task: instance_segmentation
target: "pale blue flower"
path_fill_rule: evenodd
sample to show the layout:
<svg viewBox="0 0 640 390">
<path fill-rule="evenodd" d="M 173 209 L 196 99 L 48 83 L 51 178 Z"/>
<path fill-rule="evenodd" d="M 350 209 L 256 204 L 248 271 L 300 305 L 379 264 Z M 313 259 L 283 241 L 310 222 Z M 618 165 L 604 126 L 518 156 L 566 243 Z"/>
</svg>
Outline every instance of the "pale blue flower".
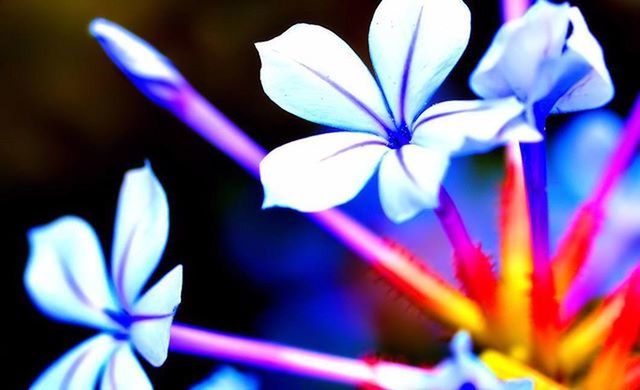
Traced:
<svg viewBox="0 0 640 390">
<path fill-rule="evenodd" d="M 174 66 L 169 59 L 143 40 L 120 26 L 106 19 L 98 18 L 91 22 L 89 30 L 92 35 L 101 45 L 111 59 L 134 83 L 145 95 L 158 104 L 166 108 L 173 108 L 180 103 L 182 90 L 188 87 L 188 83 Z"/>
<path fill-rule="evenodd" d="M 167 358 L 170 328 L 180 298 L 182 283 L 182 266 L 178 265 L 143 294 L 143 289 L 159 262 L 167 240 L 169 222 L 166 194 L 147 163 L 143 168 L 128 171 L 120 191 L 111 257 L 111 271 L 108 277 L 102 251 L 96 234 L 90 225 L 79 217 L 65 216 L 49 224 L 32 229 L 29 233 L 30 253 L 24 276 L 25 286 L 31 298 L 41 311 L 57 320 L 99 329 L 102 332 L 69 351 L 45 371 L 32 386 L 33 389 L 92 389 L 99 383 L 101 389 L 150 389 L 152 385 L 134 354 L 134 349 L 154 366 L 161 366 Z"/>
<path fill-rule="evenodd" d="M 259 390 L 259 382 L 255 377 L 248 375 L 242 373 L 229 366 L 225 366 L 215 371 L 207 378 L 201 382 L 193 386 L 190 390 Z"/>
<path fill-rule="evenodd" d="M 537 103 L 541 105 L 541 109 L 544 114 L 578 111 L 602 106 L 611 100 L 614 94 L 614 88 L 604 61 L 602 49 L 589 30 L 583 17 L 577 7 L 569 7 L 568 3 L 555 4 L 545 0 L 538 0 L 523 17 L 506 23 L 498 32 L 487 52 L 471 75 L 470 86 L 476 94 L 484 98 L 494 99 L 514 96 L 531 108 Z"/>
<path fill-rule="evenodd" d="M 449 101 L 425 109 L 430 98 L 452 69 L 467 45 L 470 29 L 469 10 L 461 0 L 383 0 L 374 15 L 369 34 L 369 47 L 377 80 L 348 45 L 330 31 L 318 26 L 303 24 L 293 26 L 279 37 L 256 45 L 262 61 L 261 80 L 265 92 L 276 104 L 293 114 L 317 123 L 345 130 L 302 139 L 275 149 L 261 163 L 261 178 L 265 191 L 264 207 L 281 206 L 304 211 L 319 211 L 347 202 L 357 195 L 379 168 L 379 190 L 382 207 L 389 218 L 396 222 L 407 220 L 426 208 L 436 207 L 439 189 L 451 156 L 485 151 L 507 141 L 536 142 L 542 139 L 540 134 L 526 123 L 523 105 L 515 98 L 473 101 Z"/>
<path fill-rule="evenodd" d="M 533 390 L 533 382 L 527 379 L 500 381 L 495 375 L 472 351 L 472 344 L 470 335 L 466 332 L 458 332 L 454 337 L 450 343 L 451 357 L 443 361 L 434 368 L 434 381 L 429 383 L 429 388 L 443 390 L 469 390 L 473 389 L 484 390 Z"/>
</svg>

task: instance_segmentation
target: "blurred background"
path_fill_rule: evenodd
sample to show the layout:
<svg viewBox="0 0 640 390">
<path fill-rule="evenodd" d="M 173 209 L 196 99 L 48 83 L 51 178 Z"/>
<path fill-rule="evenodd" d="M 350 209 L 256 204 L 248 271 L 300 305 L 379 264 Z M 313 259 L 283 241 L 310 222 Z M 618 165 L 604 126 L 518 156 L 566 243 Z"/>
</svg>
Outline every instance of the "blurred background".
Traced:
<svg viewBox="0 0 640 390">
<path fill-rule="evenodd" d="M 124 173 L 149 159 L 169 198 L 171 223 L 169 243 L 156 277 L 181 262 L 185 267 L 184 293 L 176 321 L 346 356 L 361 357 L 370 354 L 417 364 L 432 364 L 445 355 L 448 332 L 430 321 L 331 237 L 301 216 L 288 210 L 260 211 L 262 192 L 260 184 L 173 117 L 145 99 L 114 66 L 87 32 L 87 24 L 98 15 L 117 22 L 144 38 L 166 54 L 200 92 L 267 149 L 323 130 L 281 110 L 265 96 L 258 81 L 259 61 L 253 43 L 275 37 L 296 22 L 316 23 L 331 29 L 348 42 L 368 63 L 367 30 L 378 0 L 286 0 L 80 1 L 0 0 L 0 77 L 4 93 L 0 94 L 0 181 L 3 271 L 1 276 L 9 307 L 2 316 L 9 329 L 5 334 L 3 355 L 11 360 L 7 388 L 25 388 L 54 360 L 94 332 L 53 322 L 39 313 L 27 297 L 21 279 L 28 252 L 26 230 L 69 213 L 83 217 L 94 226 L 109 256 L 118 190 Z M 635 40 L 640 34 L 640 0 L 591 0 L 578 3 L 596 37 L 601 42 L 617 92 L 607 114 L 625 117 L 639 88 L 640 48 Z M 499 151 L 487 155 L 456 161 L 446 181 L 474 236 L 495 255 L 497 224 L 497 198 L 503 158 Z M 397 227 L 384 220 L 374 184 L 345 209 L 381 234 L 430 259 L 430 265 L 451 280 L 450 250 L 430 213 Z M 470 46 L 434 100 L 473 98 L 466 80 L 499 26 L 500 14 L 496 0 L 468 0 L 473 22 Z M 160 389 L 185 388 L 205 378 L 220 363 L 173 354 L 160 370 L 144 365 L 155 386 Z M 239 367 L 255 376 L 264 388 L 339 389 L 334 385 Z M 551 141 L 569 119 L 555 116 L 549 123 Z M 567 216 L 579 196 L 560 205 Z M 474 197 L 465 196 L 465 188 L 474 188 Z M 552 197 L 556 187 L 563 187 L 552 179 Z"/>
</svg>

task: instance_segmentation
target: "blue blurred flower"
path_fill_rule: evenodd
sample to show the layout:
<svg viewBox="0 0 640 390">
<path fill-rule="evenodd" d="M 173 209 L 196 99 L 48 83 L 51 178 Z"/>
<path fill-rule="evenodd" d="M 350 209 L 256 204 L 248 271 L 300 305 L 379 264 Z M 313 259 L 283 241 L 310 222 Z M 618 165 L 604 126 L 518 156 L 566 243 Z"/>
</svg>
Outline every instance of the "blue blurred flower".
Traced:
<svg viewBox="0 0 640 390">
<path fill-rule="evenodd" d="M 241 373 L 233 368 L 228 366 L 225 366 L 213 372 L 210 376 L 199 383 L 191 387 L 191 390 L 259 390 L 259 382 L 255 377 Z"/>
<path fill-rule="evenodd" d="M 601 110 L 583 114 L 574 118 L 559 132 L 551 151 L 552 155 L 550 169 L 550 195 L 553 236 L 559 238 L 562 232 L 570 222 L 572 213 L 594 188 L 618 142 L 623 124 L 623 120 L 611 111 Z M 637 158 L 616 187 L 608 203 L 603 226 L 585 266 L 568 295 L 582 298 L 575 302 L 581 305 L 588 300 L 604 293 L 616 282 L 620 280 L 640 258 L 640 176 L 640 159 Z"/>
<path fill-rule="evenodd" d="M 100 388 L 107 389 L 116 388 L 149 389 L 152 385 L 134 354 L 134 349 L 154 366 L 161 366 L 167 358 L 170 327 L 180 299 L 182 283 L 182 266 L 178 265 L 143 294 L 141 292 L 159 262 L 167 240 L 169 224 L 167 199 L 163 189 L 147 163 L 143 168 L 132 170 L 127 173 L 121 187 L 115 225 L 110 278 L 107 274 L 103 255 L 95 232 L 87 222 L 75 216 L 65 216 L 47 225 L 35 228 L 29 232 L 30 254 L 24 277 L 26 289 L 34 303 L 46 314 L 58 320 L 99 329 L 102 333 L 89 339 L 65 354 L 44 372 L 33 385 L 33 389 L 91 389 L 100 381 Z"/>
</svg>

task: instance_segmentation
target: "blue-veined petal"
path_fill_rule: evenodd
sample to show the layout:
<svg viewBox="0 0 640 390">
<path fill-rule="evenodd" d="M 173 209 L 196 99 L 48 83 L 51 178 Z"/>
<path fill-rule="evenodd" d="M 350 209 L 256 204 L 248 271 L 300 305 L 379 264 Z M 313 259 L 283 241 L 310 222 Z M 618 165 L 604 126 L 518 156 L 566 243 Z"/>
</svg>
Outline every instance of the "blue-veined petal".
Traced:
<svg viewBox="0 0 640 390">
<path fill-rule="evenodd" d="M 115 223 L 111 270 L 114 283 L 123 305 L 128 309 L 135 301 L 144 285 L 151 275 L 159 262 L 167 240 L 169 225 L 168 204 L 165 192 L 147 162 L 144 167 L 128 171 L 121 186 Z"/>
<path fill-rule="evenodd" d="M 568 52 L 577 54 L 590 68 L 588 74 L 571 88 L 555 105 L 554 112 L 565 112 L 583 110 L 599 107 L 604 105 L 612 99 L 614 94 L 614 87 L 604 60 L 602 49 L 596 39 L 590 32 L 582 15 L 576 7 L 572 7 L 569 11 L 569 16 L 573 30 L 566 43 Z"/>
<path fill-rule="evenodd" d="M 334 132 L 298 140 L 282 146 L 269 153 L 262 161 L 260 165 L 261 179 L 265 194 L 263 208 L 274 206 L 288 207 L 301 211 L 321 211 L 349 201 L 358 194 L 377 168 L 381 158 L 389 150 L 384 139 L 372 134 L 349 132 Z"/>
<path fill-rule="evenodd" d="M 168 59 L 146 42 L 117 24 L 102 18 L 98 18 L 92 21 L 89 28 L 90 32 L 98 41 L 111 59 L 134 83 L 141 91 L 154 101 L 162 105 L 174 105 L 180 96 L 180 90 L 186 83 L 182 76 Z"/>
<path fill-rule="evenodd" d="M 387 111 L 382 94 L 370 72 L 349 46 L 332 32 L 319 26 L 298 23 L 279 36 L 269 41 L 256 44 L 262 62 L 261 80 L 265 93 L 277 104 L 286 111 L 313 122 L 343 129 L 365 131 L 385 135 L 387 128 L 392 128 L 392 121 Z"/>
<path fill-rule="evenodd" d="M 47 390 L 56 389 L 79 390 L 94 389 L 98 383 L 99 375 L 118 345 L 122 343 L 107 335 L 102 334 L 93 337 L 70 350 L 49 367 L 30 387 L 31 390 Z"/>
<path fill-rule="evenodd" d="M 120 345 L 112 355 L 105 368 L 100 386 L 100 390 L 152 390 L 152 385 L 143 368 L 138 360 L 135 356 L 130 344 L 128 343 L 121 343 Z"/>
<path fill-rule="evenodd" d="M 66 216 L 46 225 L 29 230 L 30 253 L 24 276 L 25 287 L 35 304 L 45 313 L 59 320 L 101 328 L 118 329 L 117 325 L 105 314 L 105 310 L 117 311 L 118 307 L 109 287 L 103 256 L 96 234 L 87 222 L 75 216 Z"/>
<path fill-rule="evenodd" d="M 528 101 L 530 91 L 537 81 L 539 68 L 542 63 L 549 58 L 560 56 L 564 46 L 569 25 L 569 7 L 567 3 L 559 4 L 554 4 L 544 0 L 538 0 L 527 12 L 523 17 L 507 23 L 499 30 L 489 49 L 472 74 L 470 80 L 471 87 L 476 94 L 484 98 L 495 98 L 515 95 L 522 101 Z"/>
<path fill-rule="evenodd" d="M 399 149 L 394 150 L 385 155 L 380 165 L 379 180 L 379 189 L 382 208 L 387 216 L 396 223 L 402 222 L 411 218 L 424 209 L 437 207 L 439 189 L 449 163 L 449 155 L 437 149 L 425 148 L 415 145 L 406 145 Z"/>
<path fill-rule="evenodd" d="M 462 54 L 468 42 L 470 30 L 470 17 L 468 7 L 460 0 L 382 0 L 373 18 L 369 35 L 371 58 L 379 80 L 398 126 L 405 124 L 410 125 L 417 115 L 423 110 L 431 96 L 447 76 Z"/>
<path fill-rule="evenodd" d="M 131 326 L 129 335 L 131 342 L 142 356 L 154 366 L 161 366 L 167 358 L 171 324 L 176 310 L 181 300 L 182 278 L 182 266 L 178 265 L 147 291 L 133 307 L 134 321 Z"/>
<path fill-rule="evenodd" d="M 524 116 L 524 106 L 514 97 L 501 99 L 466 101 L 449 101 L 435 105 L 426 110 L 416 121 L 416 127 L 413 134 L 412 143 L 425 147 L 435 149 L 457 155 L 484 152 L 510 141 L 527 142 L 537 142 L 543 139 L 542 135 L 534 128 L 529 125 Z"/>
</svg>

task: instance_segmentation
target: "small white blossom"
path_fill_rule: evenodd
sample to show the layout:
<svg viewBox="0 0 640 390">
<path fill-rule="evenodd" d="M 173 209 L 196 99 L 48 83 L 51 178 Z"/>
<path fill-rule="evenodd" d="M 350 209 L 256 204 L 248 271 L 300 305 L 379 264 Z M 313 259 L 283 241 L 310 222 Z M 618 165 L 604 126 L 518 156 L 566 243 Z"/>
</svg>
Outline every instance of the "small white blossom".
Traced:
<svg viewBox="0 0 640 390">
<path fill-rule="evenodd" d="M 129 171 L 125 177 L 120 193 L 115 225 L 110 276 L 107 275 L 103 254 L 96 233 L 86 221 L 74 216 L 65 216 L 45 226 L 34 228 L 29 232 L 30 254 L 24 277 L 26 289 L 34 303 L 46 314 L 58 320 L 96 328 L 102 332 L 68 352 L 44 372 L 31 387 L 35 389 L 92 389 L 99 383 L 101 389 L 151 389 L 152 385 L 134 354 L 134 349 L 154 366 L 161 366 L 167 358 L 170 329 L 180 298 L 182 283 L 182 266 L 177 266 L 143 294 L 141 292 L 159 262 L 167 240 L 169 224 L 167 199 L 163 189 L 148 164 L 142 168 Z"/>
</svg>

